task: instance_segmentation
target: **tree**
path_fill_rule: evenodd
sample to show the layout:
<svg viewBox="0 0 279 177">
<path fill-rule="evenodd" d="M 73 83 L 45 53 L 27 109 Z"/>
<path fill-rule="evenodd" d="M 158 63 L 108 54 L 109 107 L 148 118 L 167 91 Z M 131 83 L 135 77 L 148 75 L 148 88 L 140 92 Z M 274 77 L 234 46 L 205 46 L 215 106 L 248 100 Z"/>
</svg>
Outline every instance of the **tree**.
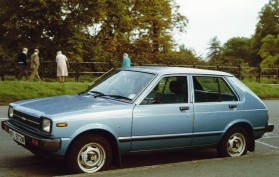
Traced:
<svg viewBox="0 0 279 177">
<path fill-rule="evenodd" d="M 187 24 L 187 19 L 178 12 L 178 7 L 174 0 L 98 0 L 94 1 L 82 0 L 58 0 L 54 1 L 44 0 L 0 0 L 0 20 L 1 24 L 0 29 L 1 34 L 0 39 L 0 46 L 6 53 L 19 52 L 24 46 L 30 49 L 39 48 L 41 56 L 47 59 L 54 59 L 57 50 L 61 50 L 72 60 L 84 61 L 95 60 L 104 60 L 115 59 L 119 60 L 123 52 L 129 53 L 132 59 L 141 60 L 145 60 L 149 62 L 163 62 L 162 58 L 166 57 L 173 50 L 175 45 L 172 38 L 171 32 L 174 28 L 183 29 Z"/>
<path fill-rule="evenodd" d="M 199 57 L 196 55 L 195 51 L 192 50 L 185 47 L 185 45 L 180 45 L 179 47 L 179 51 L 177 51 L 169 52 L 167 56 L 168 59 L 166 64 L 177 65 L 190 65 L 191 67 L 195 64 L 201 64 L 203 60 Z"/>
<path fill-rule="evenodd" d="M 6 0 L 0 0 L 1 14 L 0 22 L 4 25 L 0 26 L 0 30 L 4 35 L 0 36 L 1 41 L 5 41 L 3 44 L 8 51 L 19 51 L 24 45 L 30 49 L 39 48 L 41 49 L 40 55 L 49 58 L 54 58 L 57 50 L 62 50 L 69 51 L 70 58 L 72 58 L 80 60 L 85 57 L 86 47 L 88 47 L 90 36 L 88 35 L 87 26 L 93 23 L 97 23 L 102 15 L 102 1 L 77 1 L 59 0 L 55 1 L 41 0 L 16 0 L 12 1 Z"/>
<path fill-rule="evenodd" d="M 267 67 L 271 67 L 275 65 L 275 64 L 279 64 L 279 34 L 276 36 L 272 35 L 268 35 L 264 38 L 262 40 L 262 44 L 261 48 L 259 52 L 260 55 L 263 60 L 260 65 L 262 68 Z"/>
<path fill-rule="evenodd" d="M 134 20 L 133 22 L 135 27 L 132 33 L 132 38 L 135 44 L 142 46 L 142 45 L 146 45 L 150 48 L 149 52 L 151 52 L 149 55 L 153 62 L 165 62 L 160 60 L 170 51 L 174 48 L 174 44 L 170 32 L 175 28 L 181 29 L 186 27 L 187 21 L 186 17 L 181 15 L 178 11 L 179 7 L 173 0 L 136 0 L 132 11 Z"/>
<path fill-rule="evenodd" d="M 252 54 L 251 53 L 250 44 L 251 46 L 251 39 L 246 38 L 242 37 L 235 37 L 230 39 L 223 45 L 222 52 L 222 62 L 227 64 L 236 65 L 240 65 L 243 61 L 246 62 L 250 59 Z"/>
<path fill-rule="evenodd" d="M 259 54 L 259 51 L 262 45 L 262 39 L 266 37 L 268 35 L 275 35 L 275 36 L 279 34 L 279 0 L 270 0 L 262 9 L 260 13 L 259 14 L 259 19 L 260 19 L 257 25 L 256 24 L 256 29 L 255 33 L 252 38 L 252 44 L 253 56 L 254 56 L 250 62 L 251 65 L 258 65 L 261 61 L 262 59 Z"/>
<path fill-rule="evenodd" d="M 47 2 L 43 0 L 39 1 L 31 0 L 27 1 L 21 0 L 8 1 L 10 0 L 0 0 L 1 16 L 0 20 L 1 24 L 0 30 L 2 34 L 0 38 L 1 41 L 5 41 L 3 44 L 6 50 L 15 51 L 19 51 L 23 47 L 27 46 L 32 49 L 37 48 L 42 48 L 47 45 L 47 44 L 54 35 L 52 32 L 54 27 L 56 29 L 57 25 L 55 24 L 59 23 L 60 16 L 61 14 L 57 13 L 57 9 L 60 9 L 60 1 L 53 1 Z"/>
<path fill-rule="evenodd" d="M 220 62 L 219 59 L 220 61 L 221 52 L 222 46 L 221 48 L 221 43 L 218 39 L 216 35 L 215 37 L 212 38 L 209 43 L 209 52 L 207 56 L 208 59 L 210 63 L 217 64 L 221 63 Z"/>
</svg>

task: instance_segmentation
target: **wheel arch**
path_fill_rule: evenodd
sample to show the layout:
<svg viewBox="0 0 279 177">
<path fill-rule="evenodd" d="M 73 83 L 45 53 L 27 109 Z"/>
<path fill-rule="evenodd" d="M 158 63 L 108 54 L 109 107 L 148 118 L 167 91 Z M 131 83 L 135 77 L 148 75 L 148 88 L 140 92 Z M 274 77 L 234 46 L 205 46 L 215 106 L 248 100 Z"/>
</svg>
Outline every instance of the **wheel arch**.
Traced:
<svg viewBox="0 0 279 177">
<path fill-rule="evenodd" d="M 112 151 L 112 164 L 113 164 L 120 167 L 122 163 L 121 159 L 121 155 L 119 149 L 118 142 L 115 136 L 110 132 L 106 130 L 100 129 L 90 129 L 92 130 L 87 130 L 83 132 L 82 132 L 76 136 L 75 137 L 71 142 L 66 152 L 66 157 L 68 154 L 68 153 L 72 147 L 72 146 L 76 140 L 77 141 L 80 137 L 81 138 L 86 135 L 91 134 L 96 134 L 100 136 L 101 136 L 107 140 L 111 147 Z"/>
<path fill-rule="evenodd" d="M 220 143 L 227 132 L 231 130 L 232 129 L 237 128 L 235 127 L 241 128 L 246 131 L 249 137 L 248 148 L 247 146 L 248 150 L 249 151 L 253 152 L 255 149 L 255 141 L 254 134 L 253 130 L 252 125 L 247 122 L 237 122 L 233 124 L 232 124 L 228 127 L 227 127 L 222 136 L 219 142 Z"/>
</svg>

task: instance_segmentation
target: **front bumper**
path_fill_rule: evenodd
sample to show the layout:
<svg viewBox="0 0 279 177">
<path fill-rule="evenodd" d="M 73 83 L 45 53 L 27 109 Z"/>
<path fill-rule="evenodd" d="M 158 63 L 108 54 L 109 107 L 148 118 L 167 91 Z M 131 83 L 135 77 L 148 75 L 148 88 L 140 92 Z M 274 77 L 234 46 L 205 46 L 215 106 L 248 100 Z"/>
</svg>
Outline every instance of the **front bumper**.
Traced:
<svg viewBox="0 0 279 177">
<path fill-rule="evenodd" d="M 268 124 L 265 128 L 265 132 L 272 132 L 274 129 L 274 125 L 272 124 Z"/>
<path fill-rule="evenodd" d="M 20 145 L 31 151 L 45 152 L 47 153 L 56 152 L 60 150 L 61 146 L 61 140 L 59 139 L 53 139 L 41 137 L 37 135 L 30 134 L 30 133 L 20 129 L 7 121 L 2 121 L 1 124 L 2 129 L 9 133 L 10 133 L 10 129 L 11 130 L 20 134 L 24 136 L 25 142 L 24 144 L 20 143 L 21 142 L 15 141 Z"/>
</svg>

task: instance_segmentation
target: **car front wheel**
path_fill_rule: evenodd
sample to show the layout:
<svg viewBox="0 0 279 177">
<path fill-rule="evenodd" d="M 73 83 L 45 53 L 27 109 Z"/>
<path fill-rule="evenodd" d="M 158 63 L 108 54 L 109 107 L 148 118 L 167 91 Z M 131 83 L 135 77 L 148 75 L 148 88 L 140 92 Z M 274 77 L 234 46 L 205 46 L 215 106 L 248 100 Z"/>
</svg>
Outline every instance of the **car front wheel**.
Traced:
<svg viewBox="0 0 279 177">
<path fill-rule="evenodd" d="M 227 132 L 219 144 L 217 148 L 219 155 L 223 157 L 234 157 L 244 155 L 247 153 L 247 147 L 249 143 L 249 140 L 247 132 L 241 128 L 233 128 Z"/>
<path fill-rule="evenodd" d="M 71 147 L 66 158 L 68 167 L 71 172 L 76 173 L 91 173 L 99 171 L 104 169 L 110 164 L 111 160 L 111 154 L 112 156 L 111 148 L 107 140 L 103 138 L 103 137 L 96 134 L 88 134 L 84 136 L 83 136 L 76 141 L 74 143 Z"/>
</svg>

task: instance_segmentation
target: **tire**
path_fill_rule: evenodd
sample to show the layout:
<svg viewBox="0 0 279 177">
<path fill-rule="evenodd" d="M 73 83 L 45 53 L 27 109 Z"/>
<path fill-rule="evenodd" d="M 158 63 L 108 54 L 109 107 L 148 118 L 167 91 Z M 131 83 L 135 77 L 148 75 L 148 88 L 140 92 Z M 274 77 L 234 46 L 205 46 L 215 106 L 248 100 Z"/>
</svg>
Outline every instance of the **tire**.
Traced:
<svg viewBox="0 0 279 177">
<path fill-rule="evenodd" d="M 237 127 L 230 130 L 226 133 L 221 141 L 217 147 L 217 150 L 220 156 L 223 157 L 235 157 L 243 155 L 245 155 L 247 152 L 249 141 L 249 137 L 247 132 L 243 129 L 239 127 Z"/>
<path fill-rule="evenodd" d="M 66 158 L 67 166 L 71 172 L 76 173 L 91 173 L 106 169 L 111 163 L 112 156 L 112 152 L 111 147 L 107 140 L 101 136 L 96 134 L 86 134 L 75 141 L 70 148 Z"/>
</svg>

